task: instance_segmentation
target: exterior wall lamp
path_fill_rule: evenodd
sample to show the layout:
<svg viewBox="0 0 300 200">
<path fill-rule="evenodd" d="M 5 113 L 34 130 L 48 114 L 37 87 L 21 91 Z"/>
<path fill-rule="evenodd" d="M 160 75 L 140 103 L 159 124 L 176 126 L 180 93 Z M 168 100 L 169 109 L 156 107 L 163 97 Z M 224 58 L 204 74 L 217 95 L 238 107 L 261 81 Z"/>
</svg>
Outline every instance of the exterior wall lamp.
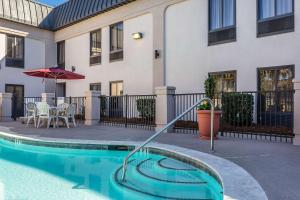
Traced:
<svg viewBox="0 0 300 200">
<path fill-rule="evenodd" d="M 139 32 L 134 33 L 132 34 L 132 38 L 136 40 L 139 40 L 143 38 L 143 33 Z"/>
</svg>

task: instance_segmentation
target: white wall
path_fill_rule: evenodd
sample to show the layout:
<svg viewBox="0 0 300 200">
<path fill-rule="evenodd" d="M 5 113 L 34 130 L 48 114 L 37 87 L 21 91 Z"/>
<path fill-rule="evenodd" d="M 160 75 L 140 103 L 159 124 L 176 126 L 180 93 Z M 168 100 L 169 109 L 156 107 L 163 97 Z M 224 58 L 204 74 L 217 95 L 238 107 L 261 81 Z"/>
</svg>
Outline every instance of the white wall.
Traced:
<svg viewBox="0 0 300 200">
<path fill-rule="evenodd" d="M 0 58 L 1 62 L 0 77 L 0 92 L 5 92 L 5 84 L 9 84 L 24 85 L 25 95 L 26 97 L 33 96 L 39 96 L 45 89 L 45 85 L 42 79 L 30 77 L 22 73 L 26 70 L 41 68 L 45 66 L 45 42 L 28 38 L 25 37 L 25 68 L 21 68 L 5 67 L 5 60 L 6 38 L 6 34 L 0 34 Z"/>
<path fill-rule="evenodd" d="M 44 30 L 31 26 L 13 22 L 11 21 L 0 19 L 0 84 L 0 92 L 5 92 L 5 84 L 15 84 L 24 85 L 25 97 L 40 96 L 45 90 L 45 82 L 43 79 L 39 78 L 30 77 L 22 73 L 26 70 L 36 69 L 41 68 L 50 67 L 56 64 L 56 45 L 54 41 L 54 33 L 46 30 Z M 6 67 L 5 64 L 6 40 L 6 34 L 10 34 L 22 36 L 25 38 L 25 49 L 24 54 L 25 64 L 24 68 L 20 68 Z M 52 91 L 53 91 L 53 88 L 47 88 Z"/>
<path fill-rule="evenodd" d="M 85 91 L 89 90 L 89 84 L 94 83 L 101 82 L 102 86 L 102 94 L 109 95 L 109 82 L 122 80 L 124 84 L 124 94 L 153 94 L 153 35 L 152 31 L 153 23 L 152 14 L 146 14 L 144 15 L 129 19 L 124 21 L 124 57 L 123 61 L 109 62 L 109 26 L 97 27 L 96 29 L 102 28 L 102 61 L 101 65 L 89 65 L 89 37 L 89 32 L 84 31 L 85 29 L 78 24 L 74 25 L 80 30 L 82 30 L 81 34 L 73 37 L 65 41 L 66 49 L 66 69 L 70 70 L 72 65 L 76 67 L 76 72 L 85 75 L 87 79 L 81 80 L 67 81 L 66 88 L 67 96 L 83 96 Z M 136 32 L 142 32 L 144 36 L 143 40 L 134 40 L 131 34 Z M 68 31 L 67 27 L 64 31 Z"/>
<path fill-rule="evenodd" d="M 204 0 L 189 0 L 170 6 L 166 11 L 166 81 L 168 85 L 177 87 L 177 93 L 186 92 L 198 92 L 204 90 L 203 83 L 209 72 L 232 70 L 237 70 L 237 90 L 257 90 L 257 67 L 263 67 L 295 64 L 296 78 L 300 79 L 300 58 L 299 54 L 300 44 L 300 4 L 295 3 L 295 32 L 276 35 L 260 38 L 256 38 L 256 1 L 237 0 L 237 42 L 223 44 L 212 46 L 208 46 L 208 18 L 208 1 Z"/>
</svg>

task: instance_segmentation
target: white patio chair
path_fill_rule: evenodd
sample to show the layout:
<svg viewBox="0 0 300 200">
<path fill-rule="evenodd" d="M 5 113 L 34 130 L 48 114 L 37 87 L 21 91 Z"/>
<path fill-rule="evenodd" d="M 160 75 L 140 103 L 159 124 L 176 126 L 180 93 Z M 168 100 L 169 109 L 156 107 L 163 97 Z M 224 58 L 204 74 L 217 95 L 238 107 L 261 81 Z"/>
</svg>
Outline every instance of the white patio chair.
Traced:
<svg viewBox="0 0 300 200">
<path fill-rule="evenodd" d="M 27 122 L 26 127 L 28 127 L 31 120 L 33 119 L 34 125 L 35 128 L 37 125 L 37 107 L 35 103 L 31 102 L 30 102 L 26 104 L 26 114 Z"/>
<path fill-rule="evenodd" d="M 57 122 L 60 119 L 62 119 L 65 123 L 68 129 L 69 127 L 69 119 L 71 119 L 74 126 L 75 127 L 76 127 L 75 116 L 75 109 L 76 109 L 74 104 L 69 104 L 69 105 L 66 110 L 65 112 L 58 112 L 57 118 L 58 118 Z"/>
<path fill-rule="evenodd" d="M 39 102 L 37 105 L 37 111 L 38 119 L 37 128 L 39 128 L 41 120 L 43 120 L 45 122 L 47 119 L 47 128 L 51 127 L 50 126 L 51 121 L 53 121 L 53 126 L 55 129 L 56 121 L 55 123 L 56 117 L 56 113 L 54 114 L 50 112 L 50 106 L 45 102 Z"/>
<path fill-rule="evenodd" d="M 56 122 L 56 126 L 59 127 L 58 122 L 59 124 L 59 116 L 63 116 L 67 115 L 65 114 L 67 111 L 68 106 L 69 108 L 69 104 L 67 103 L 60 103 L 59 105 L 58 103 L 57 109 Z"/>
</svg>

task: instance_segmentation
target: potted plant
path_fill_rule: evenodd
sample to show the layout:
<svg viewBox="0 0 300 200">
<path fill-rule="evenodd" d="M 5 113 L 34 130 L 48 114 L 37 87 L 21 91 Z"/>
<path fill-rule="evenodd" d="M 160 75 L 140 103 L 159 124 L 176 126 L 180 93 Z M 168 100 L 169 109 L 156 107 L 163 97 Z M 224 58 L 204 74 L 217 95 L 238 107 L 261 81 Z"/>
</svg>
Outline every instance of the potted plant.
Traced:
<svg viewBox="0 0 300 200">
<path fill-rule="evenodd" d="M 204 101 L 198 108 L 197 110 L 198 124 L 200 136 L 201 139 L 208 140 L 211 138 L 211 107 L 208 101 Z M 213 100 L 215 96 L 215 85 L 216 85 L 214 80 L 212 77 L 208 77 L 205 82 L 205 96 Z M 214 117 L 214 137 L 216 138 L 219 130 L 220 122 L 221 111 L 217 108 L 215 108 Z"/>
</svg>

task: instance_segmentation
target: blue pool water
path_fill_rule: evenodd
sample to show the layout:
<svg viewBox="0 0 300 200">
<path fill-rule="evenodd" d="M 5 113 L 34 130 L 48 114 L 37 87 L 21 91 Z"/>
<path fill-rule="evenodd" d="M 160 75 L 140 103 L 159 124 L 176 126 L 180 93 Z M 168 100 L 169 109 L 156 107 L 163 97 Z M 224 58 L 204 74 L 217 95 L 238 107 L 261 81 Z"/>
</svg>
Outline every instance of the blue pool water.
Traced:
<svg viewBox="0 0 300 200">
<path fill-rule="evenodd" d="M 22 144 L 17 144 L 0 139 L 0 200 L 7 200 L 15 199 L 26 200 L 85 200 L 126 199 L 130 200 L 141 199 L 145 200 L 164 199 L 209 199 L 222 200 L 222 189 L 218 182 L 206 173 L 187 164 L 164 156 L 147 153 L 137 153 L 129 163 L 126 182 L 120 181 L 121 177 L 121 172 L 122 161 L 129 151 L 105 150 L 87 150 L 34 146 Z"/>
</svg>

